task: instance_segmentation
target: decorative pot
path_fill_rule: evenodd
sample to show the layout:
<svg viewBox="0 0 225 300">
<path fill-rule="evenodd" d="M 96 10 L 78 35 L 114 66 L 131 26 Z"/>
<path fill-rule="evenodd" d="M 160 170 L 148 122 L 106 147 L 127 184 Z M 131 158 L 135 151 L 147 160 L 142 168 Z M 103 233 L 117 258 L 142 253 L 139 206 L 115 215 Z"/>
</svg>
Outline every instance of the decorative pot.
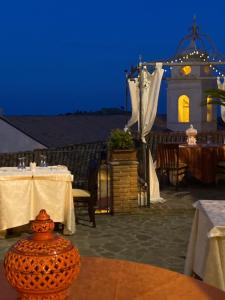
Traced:
<svg viewBox="0 0 225 300">
<path fill-rule="evenodd" d="M 187 141 L 188 145 L 196 145 L 196 142 L 197 130 L 193 128 L 193 127 L 192 123 L 189 128 L 186 131 Z"/>
<path fill-rule="evenodd" d="M 110 154 L 110 160 L 113 161 L 117 160 L 122 161 L 135 161 L 137 160 L 137 156 L 136 149 L 128 149 L 124 150 L 120 149 L 122 150 L 112 150 Z"/>
<path fill-rule="evenodd" d="M 32 229 L 34 233 L 31 237 L 19 240 L 16 244 L 13 245 L 7 253 L 4 260 L 4 265 L 6 277 L 9 282 L 17 291 L 19 295 L 19 299 L 28 300 L 61 300 L 68 299 L 69 294 L 68 289 L 74 279 L 78 276 L 80 269 L 80 256 L 78 250 L 73 246 L 71 242 L 65 239 L 61 236 L 52 232 L 54 228 L 54 223 L 47 214 L 45 210 L 41 210 L 36 218 L 32 223 Z"/>
</svg>

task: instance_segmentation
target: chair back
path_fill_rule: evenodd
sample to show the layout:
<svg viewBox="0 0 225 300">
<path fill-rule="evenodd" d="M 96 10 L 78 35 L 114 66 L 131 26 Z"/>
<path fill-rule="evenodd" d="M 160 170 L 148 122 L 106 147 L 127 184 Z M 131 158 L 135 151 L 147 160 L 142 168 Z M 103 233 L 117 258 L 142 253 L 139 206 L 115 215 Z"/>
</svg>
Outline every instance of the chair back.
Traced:
<svg viewBox="0 0 225 300">
<path fill-rule="evenodd" d="M 99 163 L 98 161 L 93 159 L 94 160 L 90 160 L 88 170 L 88 190 L 90 191 L 92 200 L 96 203 L 97 201 L 98 183 L 98 179 Z"/>
<path fill-rule="evenodd" d="M 157 153 L 157 164 L 159 168 L 168 170 L 171 169 L 177 169 L 179 166 L 179 144 L 174 143 L 166 144 L 158 144 Z"/>
</svg>

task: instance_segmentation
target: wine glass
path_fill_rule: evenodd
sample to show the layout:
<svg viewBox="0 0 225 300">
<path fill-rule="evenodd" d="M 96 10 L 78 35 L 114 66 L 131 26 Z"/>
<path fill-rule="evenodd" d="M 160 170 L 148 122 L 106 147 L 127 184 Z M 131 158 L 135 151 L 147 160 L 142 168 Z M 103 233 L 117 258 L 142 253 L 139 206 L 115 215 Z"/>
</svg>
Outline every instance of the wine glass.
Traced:
<svg viewBox="0 0 225 300">
<path fill-rule="evenodd" d="M 26 168 L 25 161 L 25 157 L 19 157 L 18 160 L 18 164 L 17 168 L 21 170 L 25 169 Z"/>
<path fill-rule="evenodd" d="M 212 137 L 213 136 L 209 135 L 207 137 L 207 144 L 211 144 L 212 142 Z"/>
<path fill-rule="evenodd" d="M 46 163 L 47 156 L 45 155 L 40 155 L 41 160 L 40 161 L 40 166 L 43 167 L 47 167 L 47 161 Z"/>
</svg>

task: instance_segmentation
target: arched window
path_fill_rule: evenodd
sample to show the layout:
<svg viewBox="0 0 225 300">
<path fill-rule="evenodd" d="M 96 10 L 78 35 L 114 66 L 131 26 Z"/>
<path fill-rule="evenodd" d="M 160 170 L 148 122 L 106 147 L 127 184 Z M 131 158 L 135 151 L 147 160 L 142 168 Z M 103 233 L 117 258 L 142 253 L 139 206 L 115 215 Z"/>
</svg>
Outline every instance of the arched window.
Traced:
<svg viewBox="0 0 225 300">
<path fill-rule="evenodd" d="M 178 122 L 182 122 L 185 123 L 190 121 L 190 110 L 189 97 L 186 95 L 181 95 L 178 99 Z"/>
<path fill-rule="evenodd" d="M 213 113 L 213 109 L 212 104 L 209 103 L 212 101 L 212 97 L 210 96 L 208 96 L 207 99 L 207 111 L 206 120 L 207 122 L 211 122 L 212 120 Z"/>
</svg>

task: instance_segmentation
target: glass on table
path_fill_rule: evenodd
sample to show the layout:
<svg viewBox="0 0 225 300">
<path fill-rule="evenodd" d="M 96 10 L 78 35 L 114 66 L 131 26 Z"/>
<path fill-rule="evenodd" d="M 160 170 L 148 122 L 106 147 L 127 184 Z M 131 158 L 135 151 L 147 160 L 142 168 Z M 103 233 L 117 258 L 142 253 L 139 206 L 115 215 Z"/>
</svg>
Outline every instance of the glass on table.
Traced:
<svg viewBox="0 0 225 300">
<path fill-rule="evenodd" d="M 19 157 L 18 159 L 18 163 L 17 168 L 21 170 L 26 169 L 25 157 Z"/>
<path fill-rule="evenodd" d="M 213 139 L 212 135 L 207 135 L 207 142 L 208 146 L 210 144 L 212 144 L 213 140 Z"/>
<path fill-rule="evenodd" d="M 46 162 L 47 156 L 45 155 L 40 155 L 40 167 L 45 167 L 49 166 L 47 164 L 47 160 Z"/>
</svg>

